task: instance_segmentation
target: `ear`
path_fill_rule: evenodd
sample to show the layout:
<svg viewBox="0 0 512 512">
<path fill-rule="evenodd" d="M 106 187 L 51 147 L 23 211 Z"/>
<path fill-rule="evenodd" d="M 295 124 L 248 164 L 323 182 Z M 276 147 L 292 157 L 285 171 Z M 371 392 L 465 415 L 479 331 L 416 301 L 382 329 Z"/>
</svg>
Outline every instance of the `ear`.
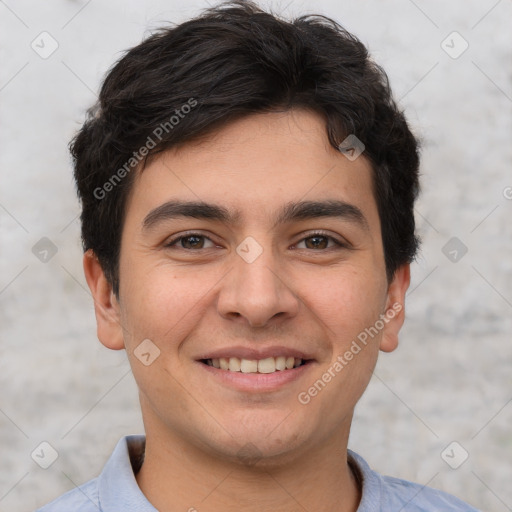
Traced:
<svg viewBox="0 0 512 512">
<path fill-rule="evenodd" d="M 113 292 L 111 284 L 107 280 L 100 263 L 97 257 L 92 250 L 88 250 L 84 255 L 83 260 L 83 265 L 85 277 L 93 297 L 97 327 L 97 336 L 101 343 L 106 347 L 115 350 L 119 350 L 124 348 L 124 342 L 120 319 L 119 304 Z"/>
<path fill-rule="evenodd" d="M 410 264 L 405 264 L 397 269 L 388 288 L 385 312 L 383 314 L 385 325 L 379 348 L 384 352 L 390 352 L 396 349 L 398 345 L 398 334 L 404 322 L 405 316 L 405 295 L 410 283 Z"/>
</svg>

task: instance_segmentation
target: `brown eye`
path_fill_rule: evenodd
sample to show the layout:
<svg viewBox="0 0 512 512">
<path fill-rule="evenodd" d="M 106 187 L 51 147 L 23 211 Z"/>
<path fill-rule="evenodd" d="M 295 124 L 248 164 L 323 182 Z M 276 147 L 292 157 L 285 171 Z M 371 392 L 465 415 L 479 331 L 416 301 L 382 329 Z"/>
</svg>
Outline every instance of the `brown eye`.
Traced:
<svg viewBox="0 0 512 512">
<path fill-rule="evenodd" d="M 300 241 L 298 245 L 304 244 L 304 247 L 297 247 L 300 249 L 304 249 L 319 250 L 317 251 L 346 247 L 346 244 L 339 241 L 333 237 L 322 233 L 314 233 L 309 236 L 304 238 Z"/>
<path fill-rule="evenodd" d="M 192 249 L 203 248 L 204 242 L 204 237 L 200 236 L 192 235 L 191 236 L 183 237 L 181 239 L 181 243 L 182 247 L 188 249 Z"/>
<path fill-rule="evenodd" d="M 316 235 L 318 236 L 314 236 L 306 238 L 306 246 L 311 249 L 323 249 L 327 248 L 328 244 L 328 238 L 324 236 L 320 236 Z"/>
<path fill-rule="evenodd" d="M 189 250 L 195 250 L 213 247 L 213 242 L 207 237 L 201 234 L 197 233 L 191 233 L 193 234 L 183 235 L 178 237 L 170 241 L 166 246 L 168 248 L 175 248 Z M 212 245 L 209 247 L 205 247 L 205 241 L 209 241 Z"/>
</svg>

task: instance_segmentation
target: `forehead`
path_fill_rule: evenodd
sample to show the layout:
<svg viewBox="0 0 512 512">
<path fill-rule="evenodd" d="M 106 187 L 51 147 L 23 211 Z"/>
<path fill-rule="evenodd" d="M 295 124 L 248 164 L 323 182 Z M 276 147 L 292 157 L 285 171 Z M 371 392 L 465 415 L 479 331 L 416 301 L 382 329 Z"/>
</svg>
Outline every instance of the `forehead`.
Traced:
<svg viewBox="0 0 512 512">
<path fill-rule="evenodd" d="M 235 224 L 256 222 L 263 219 L 269 224 L 290 219 L 290 210 L 300 203 L 343 202 L 365 212 L 364 216 L 370 219 L 377 212 L 373 194 L 371 166 L 363 156 L 351 161 L 329 143 L 324 120 L 318 115 L 309 111 L 294 110 L 284 113 L 254 114 L 235 121 L 201 139 L 166 151 L 151 161 L 136 177 L 127 211 L 135 210 L 139 217 L 146 217 L 148 212 L 170 201 L 182 201 L 221 206 L 222 212 L 216 211 L 218 220 Z M 352 211 L 353 219 L 358 215 Z"/>
</svg>

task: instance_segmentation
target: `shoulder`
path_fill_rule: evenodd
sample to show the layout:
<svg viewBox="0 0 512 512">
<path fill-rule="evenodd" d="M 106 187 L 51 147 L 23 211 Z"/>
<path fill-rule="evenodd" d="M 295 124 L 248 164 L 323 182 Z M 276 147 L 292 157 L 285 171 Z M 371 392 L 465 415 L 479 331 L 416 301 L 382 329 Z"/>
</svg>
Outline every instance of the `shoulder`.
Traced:
<svg viewBox="0 0 512 512">
<path fill-rule="evenodd" d="M 384 503 L 393 510 L 398 506 L 403 507 L 404 512 L 432 512 L 440 510 L 444 512 L 478 512 L 478 510 L 454 496 L 443 491 L 398 478 L 387 476 L 382 476 L 382 503 Z"/>
<path fill-rule="evenodd" d="M 443 491 L 405 480 L 389 476 L 383 476 L 371 469 L 366 461 L 358 454 L 349 450 L 349 461 L 358 474 L 362 484 L 362 497 L 358 512 L 387 512 L 401 510 L 405 512 L 435 512 L 439 511 L 448 512 L 480 512 L 458 498 Z"/>
<path fill-rule="evenodd" d="M 140 491 L 135 478 L 134 468 L 139 468 L 144 455 L 145 443 L 145 436 L 136 435 L 122 437 L 115 447 L 99 476 L 72 490 L 39 509 L 35 512 L 99 512 L 103 510 L 117 510 L 121 511 L 135 510 L 139 512 L 155 510 Z"/>
<path fill-rule="evenodd" d="M 36 512 L 98 512 L 100 509 L 99 504 L 97 478 L 96 478 L 64 494 L 58 498 L 44 506 L 36 510 Z"/>
</svg>

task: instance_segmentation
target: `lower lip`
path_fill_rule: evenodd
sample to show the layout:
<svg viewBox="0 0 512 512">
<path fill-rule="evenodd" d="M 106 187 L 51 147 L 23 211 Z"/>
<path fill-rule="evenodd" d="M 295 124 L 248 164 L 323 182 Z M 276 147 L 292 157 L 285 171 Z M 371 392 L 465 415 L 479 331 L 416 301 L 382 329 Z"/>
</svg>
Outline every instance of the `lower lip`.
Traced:
<svg viewBox="0 0 512 512">
<path fill-rule="evenodd" d="M 228 386 L 243 392 L 254 392 L 258 393 L 275 391 L 284 386 L 298 379 L 306 373 L 315 364 L 311 361 L 298 367 L 292 369 L 277 371 L 268 374 L 235 372 L 219 369 L 197 361 L 198 364 L 213 377 Z"/>
</svg>

